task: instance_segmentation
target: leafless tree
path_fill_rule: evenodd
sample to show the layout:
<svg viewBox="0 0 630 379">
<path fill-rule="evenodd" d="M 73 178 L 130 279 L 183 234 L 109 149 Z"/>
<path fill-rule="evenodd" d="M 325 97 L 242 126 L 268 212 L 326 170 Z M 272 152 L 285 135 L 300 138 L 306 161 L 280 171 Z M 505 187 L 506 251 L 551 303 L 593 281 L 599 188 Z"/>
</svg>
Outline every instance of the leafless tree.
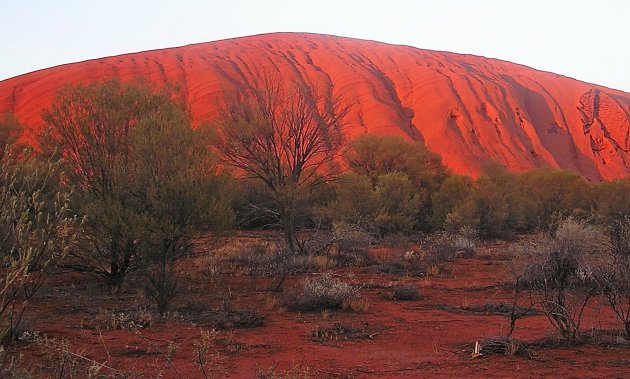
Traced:
<svg viewBox="0 0 630 379">
<path fill-rule="evenodd" d="M 226 164 L 235 168 L 242 177 L 257 180 L 264 184 L 265 193 L 261 193 L 272 206 L 267 209 L 284 231 L 288 250 L 294 253 L 298 250 L 297 233 L 302 212 L 300 206 L 316 186 L 334 179 L 338 173 L 336 162 L 345 141 L 343 131 L 345 118 L 352 105 L 343 101 L 342 95 L 332 94 L 325 96 L 317 88 L 298 82 L 289 83 L 267 76 L 261 83 L 252 85 L 247 92 L 230 97 L 220 109 L 222 115 L 220 132 L 217 145 L 224 157 Z"/>
</svg>

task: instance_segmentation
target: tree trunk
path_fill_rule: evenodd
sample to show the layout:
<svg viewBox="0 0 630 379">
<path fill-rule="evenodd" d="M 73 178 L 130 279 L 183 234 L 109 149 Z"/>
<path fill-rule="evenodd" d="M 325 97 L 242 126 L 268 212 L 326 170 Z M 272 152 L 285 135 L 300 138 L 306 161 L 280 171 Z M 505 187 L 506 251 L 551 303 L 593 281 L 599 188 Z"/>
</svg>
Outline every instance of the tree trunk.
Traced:
<svg viewBox="0 0 630 379">
<path fill-rule="evenodd" d="M 295 237 L 295 229 L 293 225 L 289 222 L 285 224 L 284 231 L 285 235 L 285 239 L 289 253 L 293 254 L 297 254 L 296 248 Z"/>
<path fill-rule="evenodd" d="M 290 194 L 284 193 L 286 194 L 280 194 L 277 197 L 279 204 L 281 224 L 282 224 L 285 240 L 289 254 L 297 254 L 296 234 L 295 207 L 295 203 Z"/>
</svg>

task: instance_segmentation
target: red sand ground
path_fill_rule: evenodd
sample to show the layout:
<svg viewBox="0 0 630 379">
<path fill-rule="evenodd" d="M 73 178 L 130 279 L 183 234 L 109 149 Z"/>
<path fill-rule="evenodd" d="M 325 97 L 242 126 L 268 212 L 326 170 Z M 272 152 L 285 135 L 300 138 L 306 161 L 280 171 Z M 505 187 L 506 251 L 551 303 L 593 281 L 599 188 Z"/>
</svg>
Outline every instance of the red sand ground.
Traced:
<svg viewBox="0 0 630 379">
<path fill-rule="evenodd" d="M 328 91 L 332 87 L 346 94 L 347 100 L 356 104 L 347 121 L 353 126 L 348 133 L 352 136 L 362 133 L 393 134 L 424 141 L 429 149 L 441 155 L 448 167 L 461 174 L 476 175 L 485 159 L 493 159 L 515 170 L 525 170 L 545 165 L 570 170 L 593 180 L 627 177 L 630 145 L 630 94 L 499 60 L 332 36 L 298 33 L 276 33 L 124 55 L 65 65 L 27 74 L 0 82 L 0 114 L 8 111 L 33 130 L 41 128 L 41 110 L 49 106 L 57 90 L 69 83 L 85 83 L 116 77 L 125 80 L 144 78 L 157 84 L 176 83 L 182 88 L 197 121 L 211 120 L 216 112 L 215 103 L 228 91 L 240 88 L 266 72 L 280 73 L 283 77 L 309 81 Z"/>
<path fill-rule="evenodd" d="M 471 360 L 471 354 L 475 341 L 498 336 L 506 331 L 508 322 L 505 316 L 467 313 L 453 308 L 511 301 L 511 292 L 504 284 L 510 277 L 510 261 L 505 259 L 506 244 L 483 246 L 480 258 L 455 260 L 445 266 L 445 274 L 439 277 L 419 278 L 371 273 L 361 266 L 331 270 L 346 281 L 365 285 L 360 294 L 367 300 L 363 311 L 304 314 L 288 312 L 270 300 L 273 295 L 264 290 L 253 291 L 247 276 L 223 277 L 224 290 L 228 286 L 232 289 L 237 307 L 252 307 L 267 317 L 262 327 L 223 332 L 210 350 L 219 349 L 228 358 L 223 362 L 228 372 L 217 377 L 248 378 L 257 377 L 257 370 L 275 367 L 277 373 L 297 365 L 309 369 L 312 378 L 323 378 L 514 377 L 622 377 L 627 375 L 629 347 L 608 347 L 591 344 L 568 348 L 539 348 L 533 358 L 518 356 L 487 356 Z M 202 377 L 193 360 L 193 343 L 198 341 L 200 330 L 211 327 L 173 318 L 156 322 L 149 328 L 139 330 L 144 339 L 126 330 L 95 329 L 96 321 L 106 309 L 119 311 L 137 308 L 142 298 L 128 292 L 115 296 L 100 291 L 93 282 L 74 278 L 59 278 L 50 282 L 32 305 L 29 328 L 52 337 L 67 339 L 72 350 L 113 367 L 140 373 L 140 377 L 154 377 L 160 372 L 167 378 L 178 377 L 158 351 L 166 351 L 167 341 L 172 339 L 180 346 L 172 363 L 183 378 Z M 203 273 L 203 265 L 196 261 L 184 262 L 184 267 L 190 267 L 188 290 L 176 306 L 192 301 L 217 306 L 220 293 Z M 309 335 L 315 326 L 328 326 L 335 323 L 366 327 L 374 338 L 352 341 L 313 342 Z M 551 334 L 551 329 L 543 315 L 536 315 L 519 320 L 514 337 L 526 341 L 537 340 Z M 379 286 L 394 283 L 414 283 L 420 287 L 422 297 L 419 301 L 397 302 L 385 299 L 387 290 Z M 598 313 L 594 302 L 583 324 L 583 330 L 620 328 L 620 324 L 604 306 Z M 48 366 L 47 350 L 32 344 L 19 344 L 18 349 L 30 364 Z M 296 278 L 286 286 L 294 285 Z"/>
</svg>

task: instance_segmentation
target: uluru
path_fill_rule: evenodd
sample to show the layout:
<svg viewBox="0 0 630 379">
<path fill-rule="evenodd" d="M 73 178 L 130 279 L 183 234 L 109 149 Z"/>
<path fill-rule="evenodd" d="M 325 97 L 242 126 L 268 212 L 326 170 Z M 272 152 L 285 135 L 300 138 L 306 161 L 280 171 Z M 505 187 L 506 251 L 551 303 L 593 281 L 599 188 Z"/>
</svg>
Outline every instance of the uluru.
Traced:
<svg viewBox="0 0 630 379">
<path fill-rule="evenodd" d="M 160 85 L 170 83 L 180 87 L 196 122 L 211 122 L 216 115 L 216 103 L 229 92 L 245 88 L 264 73 L 277 73 L 286 80 L 299 81 L 342 92 L 345 100 L 352 103 L 352 110 L 347 117 L 349 138 L 365 133 L 401 136 L 424 143 L 429 150 L 440 155 L 445 165 L 457 174 L 476 175 L 486 161 L 495 161 L 516 172 L 546 166 L 568 170 L 594 181 L 627 177 L 630 172 L 630 94 L 501 60 L 327 35 L 300 33 L 273 33 L 109 57 L 54 67 L 0 81 L 0 114 L 11 114 L 34 135 L 42 128 L 41 112 L 50 106 L 57 92 L 68 84 L 87 83 L 116 78 L 126 81 L 141 79 Z"/>
</svg>

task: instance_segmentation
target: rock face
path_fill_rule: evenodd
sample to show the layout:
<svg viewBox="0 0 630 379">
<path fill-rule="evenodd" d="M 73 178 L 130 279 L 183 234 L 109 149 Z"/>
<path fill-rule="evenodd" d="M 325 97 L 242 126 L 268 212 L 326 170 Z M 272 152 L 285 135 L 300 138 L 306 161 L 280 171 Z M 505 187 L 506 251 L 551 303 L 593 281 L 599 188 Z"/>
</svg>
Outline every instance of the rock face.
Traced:
<svg viewBox="0 0 630 379">
<path fill-rule="evenodd" d="M 287 79 L 314 83 L 326 93 L 339 90 L 354 105 L 348 117 L 350 139 L 361 133 L 393 134 L 424 142 L 430 150 L 441 155 L 446 165 L 458 174 L 476 175 L 485 161 L 494 160 L 514 170 L 525 170 L 547 165 L 576 172 L 591 180 L 605 180 L 629 176 L 630 170 L 630 94 L 499 60 L 332 36 L 300 33 L 276 33 L 110 57 L 55 67 L 0 81 L 0 113 L 12 113 L 33 132 L 42 127 L 41 111 L 50 105 L 57 91 L 66 84 L 92 82 L 116 77 L 126 81 L 142 78 L 158 84 L 176 83 L 186 97 L 196 121 L 211 121 L 216 115 L 216 105 L 226 93 L 242 89 L 265 73 L 278 73 Z"/>
</svg>

